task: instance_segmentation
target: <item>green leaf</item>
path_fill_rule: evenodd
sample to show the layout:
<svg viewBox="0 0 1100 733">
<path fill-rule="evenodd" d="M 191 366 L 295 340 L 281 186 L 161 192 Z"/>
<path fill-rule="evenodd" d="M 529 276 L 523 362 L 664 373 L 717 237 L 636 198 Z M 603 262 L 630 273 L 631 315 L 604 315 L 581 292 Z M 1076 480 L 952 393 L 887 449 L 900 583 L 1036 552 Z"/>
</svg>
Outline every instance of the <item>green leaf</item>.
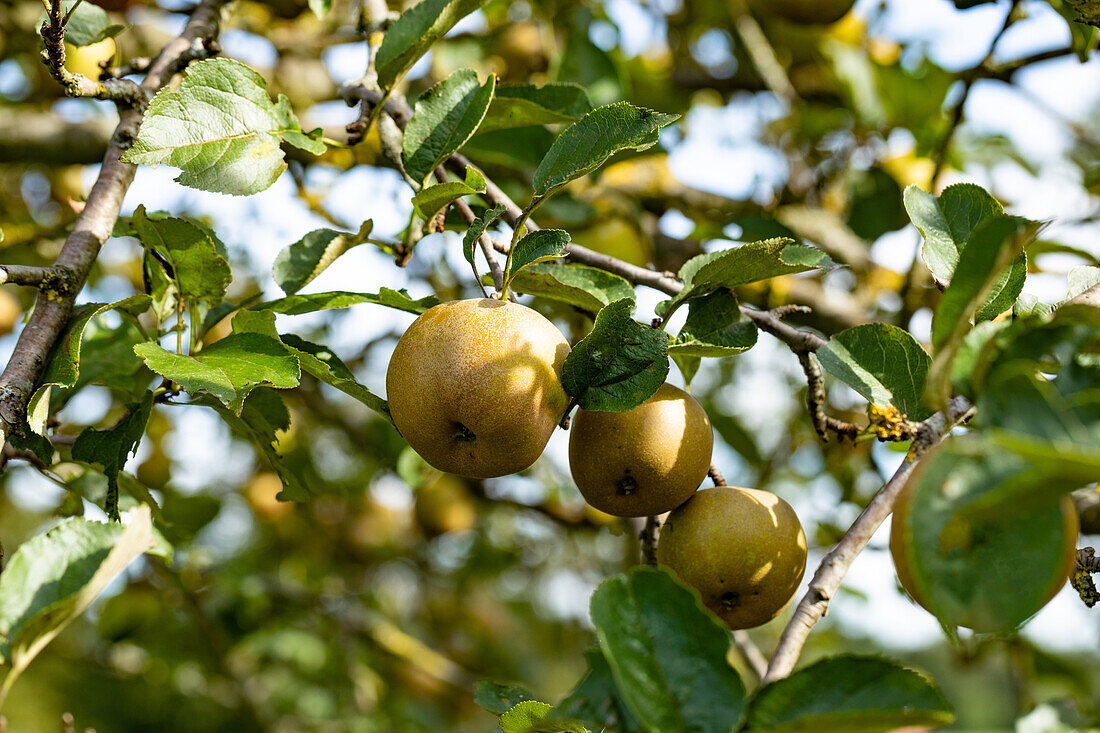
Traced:
<svg viewBox="0 0 1100 733">
<path fill-rule="evenodd" d="M 684 283 L 683 289 L 674 297 L 657 305 L 657 313 L 666 319 L 687 300 L 708 294 L 721 287 L 731 290 L 735 287 L 783 275 L 802 272 L 818 267 L 827 267 L 833 264 L 826 254 L 813 248 L 796 244 L 785 238 L 773 238 L 696 256 L 686 262 L 679 271 L 679 277 Z"/>
<path fill-rule="evenodd" d="M 431 221 L 438 212 L 455 200 L 463 196 L 485 193 L 486 184 L 483 176 L 474 166 L 467 166 L 465 182 L 451 181 L 439 183 L 423 188 L 413 196 L 412 203 L 417 214 L 426 221 Z"/>
<path fill-rule="evenodd" d="M 127 527 L 114 522 L 104 524 L 76 518 L 66 520 L 53 529 L 26 542 L 17 549 L 0 576 L 0 659 L 12 666 L 0 687 L 0 705 L 15 681 L 39 652 L 55 638 L 70 622 L 82 614 L 115 577 L 140 555 L 156 546 L 149 507 L 142 506 L 132 512 Z"/>
<path fill-rule="evenodd" d="M 163 255 L 172 269 L 168 275 L 175 284 L 177 295 L 185 301 L 196 302 L 220 303 L 232 278 L 229 264 L 223 254 L 225 247 L 208 229 L 193 222 L 159 213 L 147 215 L 144 205 L 139 205 L 131 218 L 134 234 L 145 247 L 156 251 Z"/>
<path fill-rule="evenodd" d="M 616 685 L 629 709 L 646 730 L 663 733 L 730 733 L 743 713 L 745 692 L 742 682 L 728 662 L 729 634 L 703 606 L 697 594 L 682 586 L 665 569 L 637 567 L 625 575 L 616 576 L 599 585 L 591 599 L 591 615 L 601 648 L 610 666 Z"/>
<path fill-rule="evenodd" d="M 1095 27 L 1100 20 L 1100 9 L 1093 0 L 1091 10 L 1088 8 L 1090 0 L 1048 0 L 1049 4 L 1064 18 L 1070 32 L 1071 44 L 1080 61 L 1084 63 L 1088 60 L 1090 51 L 1096 49 L 1100 31 Z"/>
<path fill-rule="evenodd" d="M 889 324 L 873 323 L 853 327 L 837 334 L 816 353 L 826 371 L 849 386 L 871 402 L 881 405 L 892 405 L 907 415 L 909 419 L 919 421 L 932 414 L 921 402 L 931 358 L 907 331 Z"/>
<path fill-rule="evenodd" d="M 625 150 L 646 150 L 658 142 L 659 129 L 679 119 L 679 115 L 664 114 L 631 105 L 625 102 L 617 102 L 593 110 L 560 134 L 536 170 L 534 181 L 534 193 L 537 198 L 545 197 L 557 188 L 596 169 L 615 153 Z"/>
<path fill-rule="evenodd" d="M 477 271 L 474 259 L 476 242 L 492 223 L 504 213 L 506 207 L 502 204 L 485 212 L 472 223 L 464 236 L 462 244 L 464 257 L 470 263 L 476 277 Z"/>
<path fill-rule="evenodd" d="M 480 128 L 481 132 L 528 126 L 572 122 L 578 120 L 593 109 L 587 93 L 582 86 L 570 83 L 553 83 L 540 86 L 527 83 L 498 85 L 495 96 Z"/>
<path fill-rule="evenodd" d="M 923 259 L 938 281 L 944 284 L 950 281 L 961 254 L 974 230 L 984 223 L 1004 213 L 1001 205 L 987 192 L 977 184 L 961 183 L 946 187 L 938 198 L 911 184 L 905 190 L 903 200 L 910 218 L 923 237 L 921 252 Z"/>
<path fill-rule="evenodd" d="M 1100 284 L 1100 267 L 1096 266 L 1079 266 L 1071 269 L 1067 274 L 1068 286 L 1068 290 L 1066 300 L 1071 300 L 1077 296 Z"/>
<path fill-rule="evenodd" d="M 570 240 L 569 234 L 563 230 L 555 229 L 540 229 L 528 233 L 518 241 L 512 254 L 509 277 L 513 277 L 520 270 L 530 265 L 558 258 L 564 255 L 565 248 Z"/>
<path fill-rule="evenodd" d="M 280 394 L 274 390 L 261 387 L 252 391 L 246 399 L 240 415 L 235 414 L 215 398 L 203 397 L 196 401 L 214 409 L 228 425 L 233 433 L 253 443 L 263 454 L 282 482 L 284 488 L 276 498 L 281 501 L 304 501 L 310 499 L 310 491 L 298 475 L 285 463 L 275 447 L 277 432 L 288 430 L 290 423 L 290 416 Z"/>
<path fill-rule="evenodd" d="M 496 83 L 496 76 L 491 74 L 483 86 L 479 83 L 476 72 L 471 69 L 460 69 L 441 82 L 425 91 L 415 103 L 414 112 L 405 130 L 402 152 L 402 160 L 406 173 L 416 182 L 425 182 L 438 166 L 459 150 L 478 129 L 492 99 Z"/>
<path fill-rule="evenodd" d="M 548 719 L 554 709 L 552 705 L 536 701 L 525 701 L 519 703 L 500 716 L 498 726 L 501 733 L 589 733 L 582 725 L 570 721 L 554 720 Z"/>
<path fill-rule="evenodd" d="M 510 281 L 510 288 L 514 291 L 563 302 L 592 313 L 617 300 L 634 299 L 633 286 L 624 278 L 597 268 L 580 265 L 548 264 L 535 264 L 524 268 Z"/>
<path fill-rule="evenodd" d="M 397 290 L 382 287 L 378 294 L 335 291 L 302 295 L 293 295 L 272 301 L 263 302 L 250 306 L 250 310 L 265 311 L 288 315 L 302 315 L 322 310 L 346 308 L 357 304 L 368 303 L 382 305 L 413 314 L 420 314 L 440 302 L 435 296 L 428 296 L 415 300 L 403 289 Z"/>
<path fill-rule="evenodd" d="M 529 170 L 536 168 L 553 144 L 555 137 L 551 131 L 543 126 L 497 130 L 475 134 L 467 143 L 462 151 L 485 165 L 498 165 L 514 170 L 520 170 L 529 176 Z"/>
<path fill-rule="evenodd" d="M 331 9 L 332 7 L 333 0 L 309 0 L 309 6 L 313 13 L 319 18 L 324 18 Z"/>
<path fill-rule="evenodd" d="M 986 428 L 981 434 L 997 445 L 1028 461 L 1038 469 L 1044 478 L 1030 483 L 1021 479 L 995 494 L 995 500 L 1013 506 L 1020 506 L 1031 497 L 1044 500 L 1063 492 L 1065 485 L 1074 488 L 1092 483 L 1100 473 L 1100 369 L 1070 363 L 1062 365 L 1058 375 L 1052 380 L 1041 377 L 1034 362 L 1012 361 L 997 369 L 990 378 L 978 404 L 978 422 Z"/>
<path fill-rule="evenodd" d="M 462 18 L 478 9 L 485 0 L 423 0 L 403 13 L 387 30 L 375 59 L 379 85 L 384 89 L 391 89 L 400 77 Z"/>
<path fill-rule="evenodd" d="M 304 135 L 286 97 L 281 95 L 276 105 L 271 102 L 263 77 L 239 62 L 224 57 L 192 63 L 178 88 L 166 87 L 157 93 L 146 112 L 136 142 L 122 157 L 127 162 L 151 165 L 163 163 L 183 169 L 176 181 L 192 188 L 235 195 L 248 195 L 262 191 L 272 185 L 286 167 L 280 144 L 283 140 L 318 156 L 326 150 L 324 143 L 310 135 Z"/>
<path fill-rule="evenodd" d="M 654 394 L 664 381 L 669 371 L 667 348 L 669 336 L 665 331 L 644 326 L 630 318 L 635 306 L 634 299 L 622 299 L 605 306 L 598 314 L 592 331 L 574 346 L 563 365 L 562 384 L 567 393 L 576 399 L 582 409 L 604 411 L 623 411 L 633 409 Z"/>
<path fill-rule="evenodd" d="M 927 378 L 926 401 L 936 408 L 946 403 L 950 386 L 951 363 L 964 338 L 980 315 L 983 304 L 988 303 L 990 294 L 1007 267 L 1017 259 L 1023 248 L 1034 236 L 1038 229 L 1038 224 L 1018 217 L 998 216 L 985 222 L 974 231 L 961 255 L 953 276 L 934 313 L 932 324 L 932 339 L 936 355 Z"/>
<path fill-rule="evenodd" d="M 989 321 L 994 319 L 1001 314 L 1012 309 L 1022 292 L 1027 274 L 1027 258 L 1025 253 L 1021 252 L 1009 267 L 1001 273 L 992 285 L 986 301 L 979 309 L 975 316 L 975 322 Z"/>
<path fill-rule="evenodd" d="M 670 355 L 677 357 L 724 357 L 744 352 L 756 344 L 758 334 L 755 324 L 741 313 L 737 299 L 731 290 L 722 288 L 708 295 L 690 302 L 687 319 L 680 332 L 668 347 Z"/>
<path fill-rule="evenodd" d="M 124 25 L 112 24 L 108 15 L 102 8 L 88 2 L 83 2 L 72 11 L 77 0 L 62 0 L 63 17 L 69 15 L 68 21 L 65 25 L 64 41 L 68 44 L 80 47 L 91 45 L 116 36 L 128 27 Z M 44 10 L 34 27 L 37 32 L 47 20 L 47 15 Z"/>
<path fill-rule="evenodd" d="M 999 501 L 998 497 L 1018 495 L 1019 484 L 1046 485 L 1046 491 L 1063 494 L 1074 487 L 1063 483 L 1053 486 L 1041 467 L 976 436 L 963 436 L 925 456 L 905 491 L 913 492 L 904 512 L 895 512 L 891 545 L 909 570 L 914 588 L 910 589 L 944 626 L 964 626 L 979 632 L 1005 632 L 1013 630 L 1039 610 L 1065 581 L 1068 563 L 1063 539 L 1067 530 L 1060 497 L 1022 503 Z"/>
<path fill-rule="evenodd" d="M 141 343 L 134 349 L 152 371 L 176 382 L 188 393 L 204 392 L 214 395 L 239 416 L 248 392 L 258 386 L 267 385 L 277 388 L 291 388 L 298 385 L 300 376 L 299 358 L 280 339 L 274 328 L 274 314 L 269 311 L 241 311 L 233 318 L 231 334 L 193 356 L 176 354 L 167 351 L 154 342 Z"/>
<path fill-rule="evenodd" d="M 674 350 L 670 347 L 670 357 L 679 369 L 683 378 L 685 385 L 685 389 L 690 389 L 691 384 L 701 365 L 701 357 L 683 354 Z"/>
<path fill-rule="evenodd" d="M 153 403 L 153 392 L 147 391 L 140 403 L 127 404 L 128 416 L 108 430 L 86 429 L 78 436 L 72 447 L 72 459 L 102 466 L 108 481 L 108 485 L 105 510 L 109 519 L 118 521 L 119 515 L 118 506 L 119 494 L 118 475 L 123 469 L 130 455 L 137 450 L 149 420 Z"/>
<path fill-rule="evenodd" d="M 848 733 L 872 733 L 910 726 L 936 728 L 951 723 L 954 718 L 951 708 L 934 684 L 922 674 L 885 659 L 867 656 L 844 655 L 821 660 L 759 689 L 750 701 L 743 730 L 764 733 L 793 733 L 803 731 L 844 731 Z"/>
<path fill-rule="evenodd" d="M 110 304 L 94 303 L 78 306 L 71 317 L 68 325 L 54 347 L 44 375 L 39 383 L 39 387 L 52 384 L 67 387 L 75 385 L 80 375 L 81 352 L 84 333 L 90 321 L 98 315 L 111 310 L 121 310 L 136 316 L 149 308 L 151 302 L 148 295 L 138 294 Z"/>
<path fill-rule="evenodd" d="M 362 224 L 358 233 L 354 234 L 327 229 L 318 229 L 307 234 L 297 242 L 280 251 L 273 264 L 273 275 L 278 285 L 288 295 L 293 295 L 315 278 L 337 258 L 350 249 L 367 241 L 373 228 L 373 221 L 369 219 Z"/>
<path fill-rule="evenodd" d="M 516 685 L 506 685 L 480 679 L 476 684 L 474 696 L 474 702 L 484 709 L 494 714 L 501 715 L 519 703 L 534 700 L 534 695 L 527 688 Z"/>
<path fill-rule="evenodd" d="M 610 666 L 599 648 L 585 650 L 585 657 L 588 663 L 588 671 L 575 688 L 549 716 L 553 719 L 560 717 L 577 720 L 592 724 L 598 730 L 611 730 L 623 733 L 643 733 L 642 729 L 631 714 L 615 684 Z"/>
<path fill-rule="evenodd" d="M 293 334 L 286 334 L 281 337 L 284 344 L 295 352 L 303 371 L 351 396 L 381 415 L 388 421 L 392 421 L 386 401 L 371 392 L 356 380 L 352 372 L 331 350 L 326 347 L 306 341 Z"/>
</svg>

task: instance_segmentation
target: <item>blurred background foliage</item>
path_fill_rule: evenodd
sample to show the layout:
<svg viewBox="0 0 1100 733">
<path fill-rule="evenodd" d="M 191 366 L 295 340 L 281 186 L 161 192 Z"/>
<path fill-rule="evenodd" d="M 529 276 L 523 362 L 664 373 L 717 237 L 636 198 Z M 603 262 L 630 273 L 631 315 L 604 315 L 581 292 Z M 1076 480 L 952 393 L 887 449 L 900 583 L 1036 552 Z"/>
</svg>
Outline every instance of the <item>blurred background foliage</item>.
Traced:
<svg viewBox="0 0 1100 733">
<path fill-rule="evenodd" d="M 586 509 L 565 470 L 560 441 L 525 475 L 474 483 L 426 468 L 387 423 L 328 388 L 306 380 L 285 395 L 292 419 L 278 446 L 315 495 L 307 504 L 278 503 L 278 481 L 259 455 L 200 407 L 159 405 L 122 486 L 133 497 L 150 490 L 161 506 L 160 528 L 177 549 L 174 565 L 143 559 L 30 667 L 5 710 L 13 731 L 56 730 L 63 712 L 100 731 L 484 731 L 494 719 L 472 703 L 472 685 L 480 678 L 520 682 L 550 701 L 566 695 L 584 671 L 588 594 L 603 577 L 637 562 L 636 525 Z M 414 69 L 403 90 L 410 98 L 464 65 L 509 82 L 574 81 L 585 87 L 595 105 L 621 99 L 686 117 L 646 154 L 622 157 L 541 207 L 539 223 L 568 229 L 576 242 L 637 264 L 672 270 L 716 240 L 749 241 L 781 233 L 818 244 L 847 267 L 822 277 L 782 277 L 741 294 L 755 305 L 806 304 L 814 311 L 791 319 L 827 334 L 871 319 L 897 323 L 925 340 L 936 290 L 923 264 L 912 265 L 916 239 L 900 201 L 904 186 L 976 179 L 1020 214 L 1060 219 L 1031 250 L 1036 295 L 1050 302 L 1062 296 L 1069 267 L 1098 262 L 1100 78 L 1091 30 L 1067 20 L 1060 1 L 996 2 L 961 12 L 944 0 L 865 2 L 831 25 L 800 26 L 772 16 L 763 0 L 747 8 L 737 0 L 490 0 Z M 1098 622 L 1064 596 L 1046 612 L 1065 639 L 1047 648 L 1051 633 L 952 646 L 898 591 L 882 542 L 875 542 L 807 649 L 807 659 L 838 650 L 887 651 L 930 672 L 958 711 L 958 730 L 1007 730 L 1022 713 L 1042 731 L 1040 718 L 1082 725 L 1099 721 Z M 752 353 L 706 364 L 692 385 L 716 427 L 716 461 L 731 483 L 767 488 L 793 502 L 817 550 L 833 544 L 901 458 L 896 450 L 869 442 L 819 444 L 803 408 L 805 385 L 793 356 L 764 337 Z M 116 119 L 110 105 L 65 99 L 39 60 L 38 0 L 6 0 L 0 10 L 0 245 L 5 263 L 51 264 L 87 191 Z M 394 234 L 410 207 L 374 135 L 355 148 L 332 148 L 318 160 L 290 150 L 291 170 L 269 195 L 239 204 L 181 189 L 163 172 L 143 171 L 126 201 L 205 219 L 230 246 L 236 299 L 274 290 L 268 270 L 276 252 L 324 220 L 355 229 L 365 217 Z M 221 43 L 289 97 L 307 130 L 316 123 L 337 140 L 356 115 L 338 97 L 338 85 L 362 72 L 367 57 L 356 2 L 340 0 L 322 20 L 302 0 L 237 0 Z M 0 540 L 9 551 L 64 515 L 96 516 L 106 479 L 94 468 L 67 460 L 47 470 L 12 459 L 0 480 Z M 399 271 L 381 252 L 346 260 L 356 290 L 388 285 L 450 299 L 475 295 L 451 234 L 423 239 L 407 268 Z M 366 385 L 380 385 L 387 356 L 405 322 L 363 307 L 280 324 L 335 348 Z M 117 320 L 109 314 L 86 336 L 81 389 L 61 396 L 59 451 L 86 425 L 111 425 L 124 413 L 124 399 L 94 375 L 118 358 Z M 532 127 L 477 134 L 464 151 L 515 198 L 525 200 L 533 168 L 554 138 L 551 128 Z M 103 2 L 128 28 L 107 64 L 123 68 L 155 53 L 184 20 L 185 0 Z M 106 247 L 82 300 L 114 300 L 143 290 L 140 247 L 120 237 Z M 33 292 L 0 287 L 0 329 L 17 333 Z M 832 414 L 864 423 L 862 400 L 841 385 L 831 385 Z M 534 300 L 575 341 L 588 327 L 587 315 Z M 751 634 L 765 651 L 775 645 L 784 616 Z M 990 51 L 1001 30 L 1009 51 Z M 15 341 L 0 339 L 5 361 Z M 913 28 L 914 12 L 933 19 Z"/>
</svg>

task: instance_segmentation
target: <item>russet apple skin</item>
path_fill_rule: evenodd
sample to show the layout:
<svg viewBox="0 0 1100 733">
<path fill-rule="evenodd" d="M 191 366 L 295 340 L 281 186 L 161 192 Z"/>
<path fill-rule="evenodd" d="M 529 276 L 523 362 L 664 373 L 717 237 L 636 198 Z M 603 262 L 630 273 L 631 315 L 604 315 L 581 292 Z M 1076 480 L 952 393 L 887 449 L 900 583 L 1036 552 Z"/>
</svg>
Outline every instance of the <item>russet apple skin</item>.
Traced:
<svg viewBox="0 0 1100 733">
<path fill-rule="evenodd" d="M 396 346 L 387 371 L 387 397 L 395 426 L 414 450 L 436 469 L 471 478 L 487 478 L 515 473 L 529 467 L 540 456 L 569 403 L 561 382 L 561 370 L 570 349 L 565 337 L 549 320 L 527 306 L 491 299 L 470 299 L 439 304 L 419 316 L 403 335 Z"/>
<path fill-rule="evenodd" d="M 726 486 L 702 489 L 670 514 L 660 532 L 657 551 L 658 564 L 668 567 L 686 584 L 698 590 L 705 605 L 733 630 L 759 626 L 776 617 L 794 595 L 803 577 L 807 556 L 806 537 L 793 509 L 784 499 L 765 491 Z"/>
<path fill-rule="evenodd" d="M 662 514 L 680 505 L 694 493 L 708 473 L 713 445 L 712 429 L 705 411 L 697 401 L 681 389 L 666 383 L 642 405 L 626 412 L 605 412 L 578 410 L 570 426 L 569 459 L 572 477 L 587 502 L 600 511 L 617 516 L 634 517 Z"/>
</svg>

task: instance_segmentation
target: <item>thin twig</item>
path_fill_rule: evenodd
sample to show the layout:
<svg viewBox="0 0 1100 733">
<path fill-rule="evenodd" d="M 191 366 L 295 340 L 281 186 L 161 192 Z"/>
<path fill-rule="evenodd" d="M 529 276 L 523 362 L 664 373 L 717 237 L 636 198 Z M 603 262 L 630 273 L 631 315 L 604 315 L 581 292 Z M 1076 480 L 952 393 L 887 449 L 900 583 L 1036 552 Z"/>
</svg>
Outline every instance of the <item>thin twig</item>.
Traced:
<svg viewBox="0 0 1100 733">
<path fill-rule="evenodd" d="M 714 463 L 712 463 L 708 471 L 708 476 L 712 481 L 713 485 L 716 487 L 724 487 L 728 485 L 723 475 Z"/>
<path fill-rule="evenodd" d="M 1071 576 L 1071 585 L 1078 594 L 1084 604 L 1091 609 L 1100 600 L 1100 594 L 1097 590 L 1091 575 L 1100 572 L 1100 559 L 1095 554 L 1094 548 L 1086 547 L 1077 551 L 1074 573 Z"/>
<path fill-rule="evenodd" d="M 822 441 L 828 442 L 828 431 L 827 418 L 824 408 L 826 400 L 824 381 L 820 367 L 808 351 L 800 351 L 796 354 L 807 380 L 807 407 L 809 411 L 814 429 Z"/>
<path fill-rule="evenodd" d="M 483 232 L 478 241 L 479 246 L 485 258 L 491 273 L 497 293 L 503 293 L 504 275 L 494 250 L 493 240 L 487 232 Z M 454 200 L 451 204 L 469 226 L 478 218 L 468 204 L 460 197 Z M 435 175 L 440 183 L 448 181 L 446 172 L 441 165 L 435 170 Z M 484 290 L 479 280 L 478 285 Z"/>
<path fill-rule="evenodd" d="M 651 566 L 657 566 L 657 546 L 660 524 L 657 516 L 647 516 L 645 524 L 639 535 L 641 545 L 642 559 L 644 564 Z"/>
<path fill-rule="evenodd" d="M 1012 0 L 1002 26 L 994 36 L 990 43 L 988 52 L 979 63 L 963 72 L 962 77 L 963 87 L 959 98 L 952 110 L 949 126 L 938 142 L 933 154 L 934 168 L 931 178 L 931 186 L 934 192 L 936 184 L 945 164 L 948 150 L 951 142 L 963 118 L 965 106 L 972 88 L 976 81 L 982 77 L 985 68 L 992 58 L 998 43 L 1014 22 L 1016 10 L 1020 0 Z"/>
<path fill-rule="evenodd" d="M 947 414 L 937 413 L 921 424 L 920 433 L 902 464 L 855 521 L 841 540 L 823 559 L 815 573 L 806 594 L 800 601 L 783 633 L 763 680 L 764 684 L 787 676 L 793 670 L 812 628 L 825 613 L 830 600 L 835 594 L 848 569 L 892 510 L 896 499 L 923 455 L 942 440 L 956 424 L 966 419 L 972 410 L 970 403 L 963 397 L 954 397 L 948 407 Z"/>
<path fill-rule="evenodd" d="M 734 630 L 731 635 L 735 646 L 742 657 L 756 677 L 757 682 L 762 680 L 767 671 L 768 665 L 767 659 L 745 630 Z"/>
</svg>

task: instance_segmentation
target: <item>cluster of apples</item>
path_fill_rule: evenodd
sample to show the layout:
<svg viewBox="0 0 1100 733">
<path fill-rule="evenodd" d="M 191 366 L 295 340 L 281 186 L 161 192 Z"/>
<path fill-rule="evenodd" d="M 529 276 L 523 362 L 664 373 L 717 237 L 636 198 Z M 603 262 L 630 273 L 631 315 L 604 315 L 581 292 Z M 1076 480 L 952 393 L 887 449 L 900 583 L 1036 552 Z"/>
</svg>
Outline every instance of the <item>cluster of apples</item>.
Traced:
<svg viewBox="0 0 1100 733">
<path fill-rule="evenodd" d="M 713 441 L 711 425 L 703 407 L 684 391 L 665 383 L 643 404 L 627 412 L 577 411 L 570 430 L 569 461 L 572 475 L 585 500 L 598 510 L 624 518 L 670 513 L 658 538 L 657 559 L 699 592 L 705 604 L 732 629 L 752 628 L 773 619 L 790 600 L 804 575 L 807 553 L 805 534 L 791 506 L 770 492 L 724 486 L 698 490 L 709 471 Z M 415 451 L 438 470 L 473 478 L 490 478 L 525 470 L 538 458 L 571 404 L 561 382 L 562 367 L 571 348 L 561 332 L 545 317 L 524 305 L 493 299 L 470 299 L 439 304 L 419 316 L 398 341 L 387 371 L 387 395 L 394 424 Z"/>
</svg>

